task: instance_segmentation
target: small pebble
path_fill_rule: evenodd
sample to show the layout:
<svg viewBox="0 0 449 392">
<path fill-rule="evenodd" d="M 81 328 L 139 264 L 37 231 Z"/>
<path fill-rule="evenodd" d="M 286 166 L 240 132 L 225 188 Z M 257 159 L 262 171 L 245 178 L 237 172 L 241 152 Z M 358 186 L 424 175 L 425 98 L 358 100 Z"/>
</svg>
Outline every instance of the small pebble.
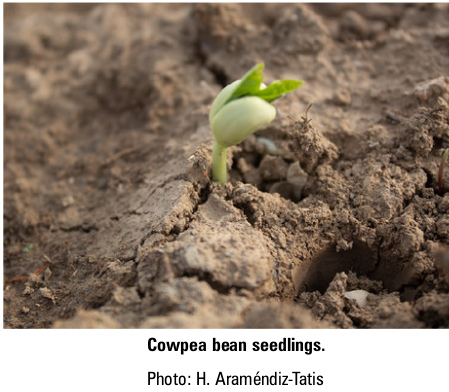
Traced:
<svg viewBox="0 0 449 392">
<path fill-rule="evenodd" d="M 355 300 L 357 304 L 360 308 L 362 308 L 366 306 L 366 299 L 369 293 L 365 290 L 353 290 L 351 291 L 346 291 L 344 297 L 347 299 L 351 300 Z"/>
</svg>

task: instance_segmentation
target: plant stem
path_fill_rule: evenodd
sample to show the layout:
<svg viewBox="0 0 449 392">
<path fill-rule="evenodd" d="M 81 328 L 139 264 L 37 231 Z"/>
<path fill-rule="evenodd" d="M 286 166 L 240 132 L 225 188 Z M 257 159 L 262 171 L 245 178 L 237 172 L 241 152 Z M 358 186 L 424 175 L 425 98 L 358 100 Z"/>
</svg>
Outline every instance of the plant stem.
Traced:
<svg viewBox="0 0 449 392">
<path fill-rule="evenodd" d="M 215 140 L 213 148 L 212 161 L 212 176 L 213 180 L 222 183 L 220 184 L 225 184 L 227 181 L 227 176 L 226 153 L 227 149 L 221 145 Z"/>
<path fill-rule="evenodd" d="M 438 176 L 438 181 L 439 191 L 440 195 L 443 195 L 443 174 L 445 163 L 449 156 L 449 147 L 444 153 L 440 164 Z"/>
</svg>

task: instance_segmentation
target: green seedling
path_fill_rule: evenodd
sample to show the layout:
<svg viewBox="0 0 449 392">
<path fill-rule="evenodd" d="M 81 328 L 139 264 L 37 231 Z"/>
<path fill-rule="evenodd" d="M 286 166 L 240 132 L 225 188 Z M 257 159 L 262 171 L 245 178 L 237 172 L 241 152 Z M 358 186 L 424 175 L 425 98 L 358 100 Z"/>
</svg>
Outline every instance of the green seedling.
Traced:
<svg viewBox="0 0 449 392">
<path fill-rule="evenodd" d="M 442 159 L 440 163 L 439 171 L 438 176 L 438 181 L 439 191 L 440 195 L 443 195 L 443 175 L 445 164 L 449 156 L 449 148 L 447 148 L 443 155 Z"/>
<path fill-rule="evenodd" d="M 212 179 L 224 185 L 227 181 L 226 154 L 227 148 L 236 145 L 272 121 L 276 115 L 276 109 L 271 102 L 298 88 L 304 82 L 296 80 L 275 80 L 267 87 L 263 82 L 263 75 L 264 63 L 259 63 L 246 73 L 241 80 L 237 80 L 225 87 L 215 99 L 210 109 L 209 120 L 215 140 L 213 148 L 212 167 Z"/>
<path fill-rule="evenodd" d="M 265 152 L 269 154 L 270 155 L 276 156 L 280 156 L 284 155 L 284 151 L 276 146 L 276 144 L 271 140 L 267 138 L 261 137 L 257 137 L 256 140 L 258 143 L 262 143 L 263 144 L 265 148 Z"/>
<path fill-rule="evenodd" d="M 33 244 L 29 244 L 29 245 L 23 248 L 22 251 L 22 252 L 26 253 L 30 252 L 33 248 Z"/>
</svg>

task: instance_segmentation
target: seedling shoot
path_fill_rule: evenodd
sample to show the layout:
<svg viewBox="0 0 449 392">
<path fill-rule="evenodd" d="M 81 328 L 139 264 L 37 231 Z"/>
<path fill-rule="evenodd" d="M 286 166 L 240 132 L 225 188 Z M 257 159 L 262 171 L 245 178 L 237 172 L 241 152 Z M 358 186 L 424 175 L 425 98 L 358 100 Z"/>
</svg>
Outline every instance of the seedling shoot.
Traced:
<svg viewBox="0 0 449 392">
<path fill-rule="evenodd" d="M 242 79 L 235 81 L 222 89 L 214 101 L 210 109 L 209 120 L 215 140 L 213 148 L 212 165 L 212 179 L 224 185 L 227 181 L 226 154 L 228 148 L 239 143 L 272 121 L 276 115 L 276 108 L 270 103 L 299 87 L 304 83 L 298 80 L 275 80 L 267 87 L 263 82 L 263 75 L 264 63 L 259 63 L 246 73 Z"/>
</svg>

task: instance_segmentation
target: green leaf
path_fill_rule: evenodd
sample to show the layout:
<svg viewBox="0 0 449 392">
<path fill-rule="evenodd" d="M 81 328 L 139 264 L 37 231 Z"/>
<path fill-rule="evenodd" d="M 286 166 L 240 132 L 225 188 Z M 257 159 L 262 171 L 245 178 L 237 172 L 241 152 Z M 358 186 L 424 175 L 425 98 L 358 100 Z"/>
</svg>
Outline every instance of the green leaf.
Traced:
<svg viewBox="0 0 449 392">
<path fill-rule="evenodd" d="M 290 80 L 278 80 L 273 82 L 267 87 L 252 94 L 253 95 L 259 97 L 268 102 L 271 102 L 283 96 L 288 93 L 293 91 L 302 85 L 304 81 Z"/>
<path fill-rule="evenodd" d="M 226 103 L 239 98 L 243 96 L 253 95 L 260 91 L 260 87 L 263 80 L 263 75 L 262 71 L 264 68 L 264 63 L 259 63 L 246 73 L 241 80 L 239 85 L 233 93 L 228 99 Z"/>
<path fill-rule="evenodd" d="M 272 82 L 268 87 L 261 89 L 261 85 L 263 81 L 263 75 L 264 63 L 259 63 L 246 73 L 241 80 L 238 86 L 227 99 L 224 103 L 228 103 L 233 100 L 246 96 L 256 96 L 268 102 L 271 102 L 300 87 L 303 83 L 303 81 L 291 80 L 277 80 Z"/>
<path fill-rule="evenodd" d="M 31 251 L 33 247 L 33 244 L 29 244 L 28 246 L 23 248 L 22 251 L 22 252 L 27 253 Z"/>
</svg>

